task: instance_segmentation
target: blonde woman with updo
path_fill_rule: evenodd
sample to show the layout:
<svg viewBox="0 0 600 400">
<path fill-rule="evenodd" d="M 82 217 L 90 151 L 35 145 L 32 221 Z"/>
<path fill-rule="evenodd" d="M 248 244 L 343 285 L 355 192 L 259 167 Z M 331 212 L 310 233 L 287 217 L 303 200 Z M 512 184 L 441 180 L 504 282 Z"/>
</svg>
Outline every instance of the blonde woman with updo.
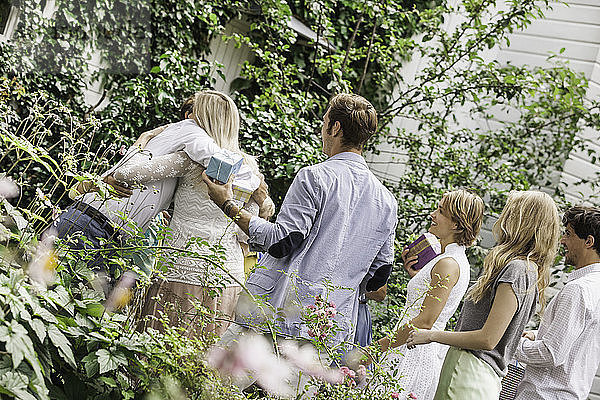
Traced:
<svg viewBox="0 0 600 400">
<path fill-rule="evenodd" d="M 416 329 L 444 330 L 449 319 L 454 313 L 467 289 L 470 278 L 470 265 L 464 250 L 475 242 L 481 227 L 484 209 L 484 203 L 479 196 L 464 190 L 455 190 L 444 194 L 437 207 L 431 214 L 431 225 L 428 231 L 439 239 L 441 246 L 441 253 L 417 271 L 411 267 L 417 262 L 416 256 L 406 259 L 408 248 L 403 254 L 405 268 L 411 277 L 407 287 L 407 296 L 405 313 L 394 335 L 378 340 L 383 351 L 388 351 L 384 359 L 384 366 L 388 369 L 397 369 L 401 377 L 399 381 L 399 389 L 414 393 L 418 399 L 432 399 L 447 346 L 436 344 L 421 347 L 415 350 L 407 351 L 406 342 L 409 333 Z M 400 397 L 405 398 L 406 392 Z"/>
<path fill-rule="evenodd" d="M 407 340 L 408 349 L 414 349 L 432 343 L 441 343 L 451 346 L 445 358 L 434 399 L 447 400 L 480 399 L 485 400 L 498 398 L 501 388 L 501 379 L 506 374 L 507 364 L 513 357 L 525 326 L 535 312 L 538 299 L 543 299 L 549 280 L 549 271 L 557 251 L 560 234 L 560 221 L 556 205 L 549 195 L 536 191 L 511 192 L 499 218 L 493 226 L 493 233 L 497 243 L 484 259 L 483 272 L 476 283 L 469 289 L 455 332 L 438 331 L 425 329 L 412 331 Z"/>
<path fill-rule="evenodd" d="M 234 308 L 244 280 L 244 259 L 240 242 L 246 240 L 245 236 L 227 216 L 208 197 L 206 185 L 201 178 L 204 167 L 193 162 L 184 150 L 175 153 L 130 163 L 115 172 L 115 179 L 126 183 L 147 185 L 166 176 L 178 176 L 179 180 L 174 196 L 174 210 L 170 225 L 173 235 L 167 238 L 165 245 L 195 252 L 203 256 L 210 257 L 224 268 L 219 268 L 212 263 L 194 256 L 183 256 L 171 253 L 172 262 L 163 274 L 166 279 L 153 284 L 150 288 L 144 305 L 143 314 L 158 317 L 166 313 L 171 325 L 183 327 L 189 337 L 202 333 L 213 332 L 218 335 L 224 332 L 233 316 Z M 255 160 L 240 150 L 238 141 L 239 123 L 238 109 L 230 97 L 217 91 L 203 91 L 196 94 L 191 115 L 186 124 L 195 124 L 207 134 L 219 147 L 243 155 L 245 168 L 251 169 L 252 177 L 242 186 L 254 189 L 260 184 L 258 165 Z M 266 193 L 264 182 L 244 207 L 254 214 L 272 214 L 273 205 Z M 206 315 L 194 305 L 195 301 L 215 312 L 216 317 L 207 324 Z M 149 325 L 157 329 L 162 329 L 162 324 L 154 319 Z M 216 254 L 211 249 L 213 245 L 222 248 L 222 255 Z"/>
</svg>

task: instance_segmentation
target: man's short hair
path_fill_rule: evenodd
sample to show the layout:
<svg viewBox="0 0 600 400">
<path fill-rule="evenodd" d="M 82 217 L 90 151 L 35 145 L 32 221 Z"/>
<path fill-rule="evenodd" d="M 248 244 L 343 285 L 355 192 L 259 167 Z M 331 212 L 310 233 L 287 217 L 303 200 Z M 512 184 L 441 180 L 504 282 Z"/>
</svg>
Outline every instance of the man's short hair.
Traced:
<svg viewBox="0 0 600 400">
<path fill-rule="evenodd" d="M 360 149 L 375 132 L 377 128 L 377 115 L 375 110 L 371 103 L 361 96 L 354 94 L 337 94 L 329 101 L 329 125 L 328 129 L 331 129 L 336 120 L 340 123 L 342 132 L 342 144 L 354 148 Z"/>
<path fill-rule="evenodd" d="M 184 101 L 180 107 L 179 114 L 180 119 L 183 120 L 187 118 L 187 115 L 192 113 L 194 104 L 195 95 L 193 95 L 184 100 Z"/>
<path fill-rule="evenodd" d="M 576 206 L 567 210 L 564 215 L 562 221 L 565 227 L 569 224 L 577 236 L 581 239 L 585 239 L 589 236 L 594 237 L 594 243 L 593 247 L 597 254 L 600 255 L 600 208 L 594 207 Z"/>
</svg>

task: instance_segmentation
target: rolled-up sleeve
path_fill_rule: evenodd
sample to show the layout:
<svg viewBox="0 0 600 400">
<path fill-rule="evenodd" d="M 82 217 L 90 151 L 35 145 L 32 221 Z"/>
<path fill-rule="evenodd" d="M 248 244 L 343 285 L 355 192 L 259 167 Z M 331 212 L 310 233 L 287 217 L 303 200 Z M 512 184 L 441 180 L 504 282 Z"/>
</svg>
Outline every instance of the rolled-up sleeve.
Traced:
<svg viewBox="0 0 600 400">
<path fill-rule="evenodd" d="M 305 240 L 313 225 L 318 214 L 321 195 L 321 188 L 317 177 L 308 167 L 299 171 L 288 191 L 275 222 L 271 223 L 259 217 L 252 217 L 249 226 L 249 245 L 254 250 L 267 252 L 277 258 L 282 258 L 288 255 Z"/>
<path fill-rule="evenodd" d="M 556 302 L 552 320 L 547 322 L 543 321 L 544 331 L 541 326 L 535 341 L 522 338 L 519 344 L 515 357 L 519 361 L 531 365 L 542 367 L 558 366 L 565 363 L 574 345 L 578 345 L 578 339 L 585 326 L 585 301 L 579 287 L 575 285 L 566 285 L 556 296 L 554 300 Z"/>
</svg>

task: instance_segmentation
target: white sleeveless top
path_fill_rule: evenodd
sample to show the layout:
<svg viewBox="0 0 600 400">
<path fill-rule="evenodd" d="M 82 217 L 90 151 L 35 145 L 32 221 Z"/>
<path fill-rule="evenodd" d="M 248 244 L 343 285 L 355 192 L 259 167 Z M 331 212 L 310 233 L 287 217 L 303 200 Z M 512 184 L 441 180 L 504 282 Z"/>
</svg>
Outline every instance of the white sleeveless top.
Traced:
<svg viewBox="0 0 600 400">
<path fill-rule="evenodd" d="M 389 351 L 384 364 L 389 369 L 398 368 L 399 373 L 403 375 L 399 382 L 404 392 L 400 394 L 402 398 L 411 392 L 415 394 L 419 400 L 433 399 L 437 386 L 441 369 L 448 347 L 438 343 L 432 343 L 425 345 L 420 345 L 410 351 L 403 345 Z M 407 286 L 407 295 L 405 315 L 397 326 L 401 326 L 413 319 L 420 313 L 425 294 L 429 290 L 431 283 L 431 272 L 436 263 L 443 258 L 452 258 L 459 264 L 460 274 L 458 281 L 452 289 L 447 301 L 439 316 L 433 325 L 432 330 L 444 330 L 447 323 L 458 307 L 468 287 L 470 279 L 470 266 L 465 253 L 465 247 L 452 242 L 447 246 L 444 253 L 440 254 L 424 266 L 409 282 Z"/>
</svg>

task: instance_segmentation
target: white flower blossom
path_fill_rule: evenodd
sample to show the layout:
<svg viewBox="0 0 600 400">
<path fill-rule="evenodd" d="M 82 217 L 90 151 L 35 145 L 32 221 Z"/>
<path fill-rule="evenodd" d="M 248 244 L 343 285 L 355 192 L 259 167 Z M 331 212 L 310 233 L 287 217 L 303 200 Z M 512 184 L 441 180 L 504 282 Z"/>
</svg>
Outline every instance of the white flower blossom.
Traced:
<svg viewBox="0 0 600 400">
<path fill-rule="evenodd" d="M 5 177 L 0 178 L 0 200 L 5 199 L 16 198 L 19 194 L 19 188 L 15 182 L 12 179 Z"/>
</svg>

